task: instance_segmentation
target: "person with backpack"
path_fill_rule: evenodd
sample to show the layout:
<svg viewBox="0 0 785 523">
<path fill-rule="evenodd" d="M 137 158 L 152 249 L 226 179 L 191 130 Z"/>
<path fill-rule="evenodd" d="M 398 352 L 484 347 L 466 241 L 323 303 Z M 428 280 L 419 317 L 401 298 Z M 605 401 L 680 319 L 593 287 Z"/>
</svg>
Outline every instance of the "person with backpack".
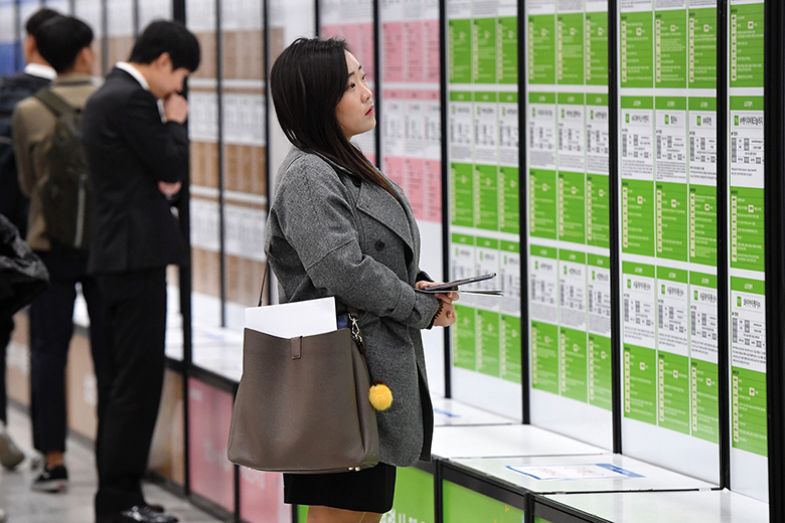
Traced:
<svg viewBox="0 0 785 523">
<path fill-rule="evenodd" d="M 28 210 L 28 200 L 20 193 L 11 135 L 11 118 L 16 105 L 21 101 L 49 84 L 56 74 L 39 52 L 37 44 L 37 37 L 40 27 L 47 21 L 61 14 L 49 8 L 43 8 L 30 15 L 25 24 L 26 37 L 23 44 L 23 48 L 26 65 L 23 70 L 15 74 L 0 78 L 0 213 L 9 219 L 24 238 L 26 229 Z M 0 313 L 0 465 L 7 470 L 12 470 L 24 460 L 24 455 L 11 438 L 5 428 L 7 417 L 7 404 L 5 380 L 6 360 L 6 352 L 14 327 L 13 317 L 9 314 Z M 31 409 L 35 410 L 35 405 L 31 404 Z"/>
<path fill-rule="evenodd" d="M 21 191 L 30 198 L 27 242 L 45 264 L 50 274 L 50 286 L 30 306 L 31 368 L 32 393 L 36 407 L 32 413 L 34 447 L 45 455 L 44 467 L 32 486 L 35 491 L 60 492 L 67 488 L 68 476 L 64 458 L 66 434 L 65 375 L 68 349 L 73 332 L 73 315 L 77 283 L 85 298 L 90 319 L 90 338 L 92 357 L 98 380 L 99 408 L 101 399 L 100 361 L 105 336 L 103 303 L 96 281 L 87 272 L 91 202 L 84 148 L 81 142 L 81 110 L 94 90 L 91 75 L 94 59 L 92 48 L 93 32 L 87 24 L 75 17 L 61 16 L 44 23 L 38 37 L 39 51 L 58 73 L 51 87 L 42 89 L 18 104 L 12 119 L 15 152 Z"/>
</svg>

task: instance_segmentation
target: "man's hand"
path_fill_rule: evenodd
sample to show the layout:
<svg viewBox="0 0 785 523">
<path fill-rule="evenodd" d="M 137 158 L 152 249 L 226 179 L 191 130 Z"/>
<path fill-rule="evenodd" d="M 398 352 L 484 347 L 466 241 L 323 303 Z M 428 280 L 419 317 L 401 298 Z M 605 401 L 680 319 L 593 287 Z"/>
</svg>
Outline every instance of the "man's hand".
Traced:
<svg viewBox="0 0 785 523">
<path fill-rule="evenodd" d="M 459 300 L 459 293 L 455 291 L 437 294 L 435 296 L 447 305 L 451 305 L 455 301 Z M 439 285 L 443 284 L 445 282 L 430 282 L 425 280 L 421 280 L 416 282 L 415 287 L 417 289 L 425 289 L 432 286 Z"/>
<path fill-rule="evenodd" d="M 163 182 L 158 182 L 158 189 L 163 195 L 169 199 L 173 197 L 180 191 L 182 183 L 180 182 L 171 183 Z"/>
<path fill-rule="evenodd" d="M 163 101 L 164 114 L 167 121 L 173 121 L 181 124 L 184 123 L 187 118 L 188 112 L 188 102 L 181 95 L 174 93 L 165 98 Z"/>
</svg>

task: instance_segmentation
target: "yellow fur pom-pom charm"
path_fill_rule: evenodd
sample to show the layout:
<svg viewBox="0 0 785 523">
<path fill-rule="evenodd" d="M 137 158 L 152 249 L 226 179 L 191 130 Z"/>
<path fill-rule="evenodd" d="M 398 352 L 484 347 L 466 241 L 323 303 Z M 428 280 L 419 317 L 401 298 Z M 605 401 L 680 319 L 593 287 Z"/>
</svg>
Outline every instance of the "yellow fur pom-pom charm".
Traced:
<svg viewBox="0 0 785 523">
<path fill-rule="evenodd" d="M 393 402 L 393 395 L 391 390 L 385 383 L 377 382 L 370 387 L 369 394 L 369 400 L 374 409 L 380 412 L 385 411 L 390 408 Z"/>
</svg>

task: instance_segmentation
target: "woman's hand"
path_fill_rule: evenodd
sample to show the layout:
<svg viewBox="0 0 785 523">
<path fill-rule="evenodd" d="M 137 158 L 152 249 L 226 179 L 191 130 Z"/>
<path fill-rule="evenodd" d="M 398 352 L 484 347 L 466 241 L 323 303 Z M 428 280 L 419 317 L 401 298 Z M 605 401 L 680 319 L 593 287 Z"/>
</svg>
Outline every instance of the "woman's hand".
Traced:
<svg viewBox="0 0 785 523">
<path fill-rule="evenodd" d="M 456 320 L 456 313 L 453 306 L 451 302 L 449 303 L 443 301 L 440 305 L 439 312 L 434 319 L 433 326 L 436 327 L 448 327 L 454 324 Z"/>
<path fill-rule="evenodd" d="M 434 295 L 446 305 L 452 305 L 453 302 L 459 300 L 459 293 L 456 291 L 451 291 L 449 292 Z M 417 289 L 425 289 L 429 287 L 437 285 L 440 285 L 444 282 L 432 282 L 425 280 L 421 280 L 416 282 L 415 287 Z"/>
</svg>

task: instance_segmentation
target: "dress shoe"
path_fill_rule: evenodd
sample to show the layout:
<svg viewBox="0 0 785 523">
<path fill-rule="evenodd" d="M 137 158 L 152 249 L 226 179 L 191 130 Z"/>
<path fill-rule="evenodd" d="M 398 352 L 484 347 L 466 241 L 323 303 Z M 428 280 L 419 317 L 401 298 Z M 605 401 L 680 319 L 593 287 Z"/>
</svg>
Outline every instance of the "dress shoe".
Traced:
<svg viewBox="0 0 785 523">
<path fill-rule="evenodd" d="M 119 517 L 115 519 L 115 523 L 176 523 L 180 520 L 174 516 L 161 512 L 157 511 L 152 507 L 148 505 L 136 505 L 122 512 Z"/>
</svg>

